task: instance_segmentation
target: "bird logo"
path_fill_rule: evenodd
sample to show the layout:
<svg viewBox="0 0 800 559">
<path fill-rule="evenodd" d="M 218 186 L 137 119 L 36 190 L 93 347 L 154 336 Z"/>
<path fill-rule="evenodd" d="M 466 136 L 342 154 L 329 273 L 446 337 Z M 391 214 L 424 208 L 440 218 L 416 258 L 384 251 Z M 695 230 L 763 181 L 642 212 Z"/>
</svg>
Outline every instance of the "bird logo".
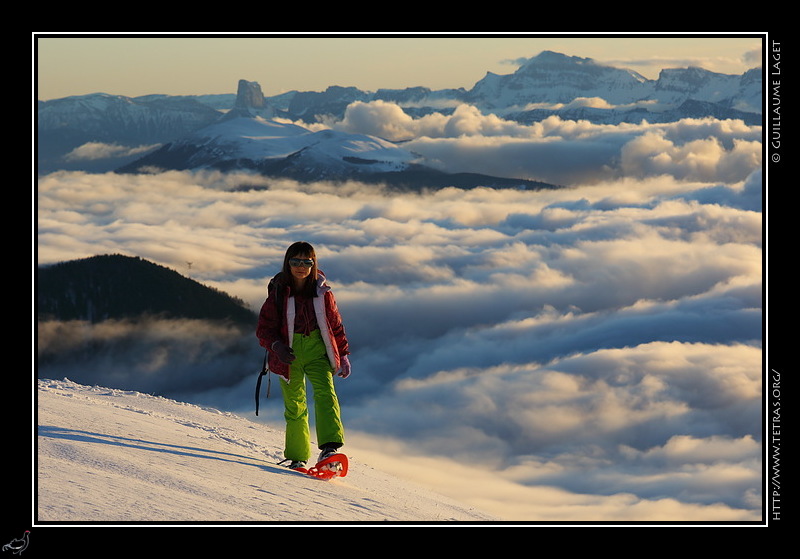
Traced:
<svg viewBox="0 0 800 559">
<path fill-rule="evenodd" d="M 12 551 L 13 554 L 20 554 L 28 547 L 29 541 L 29 537 L 30 531 L 26 530 L 22 538 L 16 538 L 2 547 L 3 551 Z"/>
</svg>

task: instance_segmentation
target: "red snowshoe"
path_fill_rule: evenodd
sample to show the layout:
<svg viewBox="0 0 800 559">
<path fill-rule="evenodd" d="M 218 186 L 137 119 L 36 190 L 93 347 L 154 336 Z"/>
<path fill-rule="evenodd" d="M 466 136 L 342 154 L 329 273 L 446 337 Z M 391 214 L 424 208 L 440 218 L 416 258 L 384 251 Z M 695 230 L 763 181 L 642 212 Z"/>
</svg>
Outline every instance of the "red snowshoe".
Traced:
<svg viewBox="0 0 800 559">
<path fill-rule="evenodd" d="M 347 456 L 341 453 L 337 453 L 331 455 L 317 463 L 316 465 L 309 468 L 302 468 L 295 470 L 316 478 L 324 480 L 329 480 L 336 477 L 346 477 L 349 465 Z"/>
</svg>

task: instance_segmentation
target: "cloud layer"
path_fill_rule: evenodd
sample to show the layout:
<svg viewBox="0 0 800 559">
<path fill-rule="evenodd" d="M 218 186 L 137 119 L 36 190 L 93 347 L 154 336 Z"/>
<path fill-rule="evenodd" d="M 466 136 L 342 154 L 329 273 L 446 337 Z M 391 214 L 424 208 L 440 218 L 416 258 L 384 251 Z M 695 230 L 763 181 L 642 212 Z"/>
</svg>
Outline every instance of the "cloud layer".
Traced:
<svg viewBox="0 0 800 559">
<path fill-rule="evenodd" d="M 505 516 L 517 520 L 751 520 L 760 517 L 761 439 L 762 238 L 760 132 L 735 122 L 689 121 L 667 125 L 610 127 L 552 120 L 526 128 L 461 107 L 453 116 L 411 120 L 384 103 L 352 107 L 340 128 L 408 140 L 414 150 L 449 167 L 470 160 L 481 172 L 522 175 L 571 186 L 543 192 L 455 189 L 400 195 L 374 187 L 263 181 L 264 190 L 235 190 L 253 178 L 204 172 L 130 176 L 59 173 L 41 177 L 38 186 L 38 257 L 40 264 L 112 252 L 134 255 L 171 267 L 260 307 L 267 279 L 277 271 L 287 245 L 302 238 L 317 246 L 321 266 L 333 284 L 353 348 L 353 377 L 338 384 L 352 438 L 406 446 L 421 464 L 439 457 L 466 460 L 499 484 L 491 496 L 475 489 L 473 499 L 486 507 L 506 507 Z M 247 376 L 238 388 L 217 391 L 227 405 L 250 409 L 253 376 Z M 279 405 L 264 413 L 279 420 Z"/>
<path fill-rule="evenodd" d="M 761 164 L 761 127 L 746 125 L 740 121 L 705 119 L 689 119 L 663 124 L 640 123 L 615 125 L 595 124 L 588 121 L 566 121 L 554 116 L 530 125 L 523 125 L 492 114 L 486 115 L 470 105 L 459 105 L 451 115 L 435 114 L 415 119 L 407 115 L 396 104 L 378 101 L 369 103 L 353 103 L 347 110 L 343 121 L 329 124 L 347 132 L 372 134 L 394 141 L 405 141 L 404 147 L 425 157 L 429 163 L 447 171 L 465 171 L 538 180 L 563 185 L 590 184 L 627 177 L 637 179 L 663 175 L 694 181 L 740 182 Z M 587 106 L 607 103 L 602 100 L 585 99 L 581 102 Z"/>
</svg>

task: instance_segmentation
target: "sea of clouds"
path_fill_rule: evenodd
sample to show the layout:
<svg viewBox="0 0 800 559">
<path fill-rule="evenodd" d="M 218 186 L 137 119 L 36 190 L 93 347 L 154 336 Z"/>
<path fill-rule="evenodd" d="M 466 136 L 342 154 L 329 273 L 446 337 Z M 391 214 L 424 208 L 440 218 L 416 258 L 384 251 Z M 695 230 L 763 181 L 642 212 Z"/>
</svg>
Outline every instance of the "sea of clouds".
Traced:
<svg viewBox="0 0 800 559">
<path fill-rule="evenodd" d="M 264 300 L 266 282 L 280 267 L 287 246 L 298 239 L 312 242 L 336 295 L 352 347 L 353 376 L 338 384 L 348 429 L 389 448 L 396 443 L 415 455 L 464 459 L 523 489 L 539 488 L 541 502 L 509 505 L 509 515 L 519 520 L 610 520 L 630 517 L 681 520 L 753 520 L 761 518 L 762 348 L 762 215 L 761 128 L 735 121 L 687 120 L 674 123 L 608 126 L 551 119 L 527 127 L 462 106 L 451 115 L 412 119 L 389 103 L 355 104 L 336 128 L 405 140 L 405 146 L 444 169 L 533 178 L 565 186 L 554 190 L 449 189 L 403 194 L 357 183 L 308 185 L 214 172 L 167 172 L 150 175 L 55 173 L 39 177 L 37 197 L 37 260 L 41 264 L 116 252 L 155 261 L 240 298 L 256 312 Z M 263 355 L 253 334 L 185 321 L 160 329 L 153 325 L 112 325 L 77 328 L 40 323 L 38 352 L 64 353 L 90 336 L 105 339 L 114 350 L 97 356 L 93 365 L 51 362 L 38 375 L 164 392 L 250 413 L 254 381 Z M 261 417 L 281 422 L 280 404 L 272 400 Z M 564 506 L 536 509 L 550 498 Z"/>
</svg>

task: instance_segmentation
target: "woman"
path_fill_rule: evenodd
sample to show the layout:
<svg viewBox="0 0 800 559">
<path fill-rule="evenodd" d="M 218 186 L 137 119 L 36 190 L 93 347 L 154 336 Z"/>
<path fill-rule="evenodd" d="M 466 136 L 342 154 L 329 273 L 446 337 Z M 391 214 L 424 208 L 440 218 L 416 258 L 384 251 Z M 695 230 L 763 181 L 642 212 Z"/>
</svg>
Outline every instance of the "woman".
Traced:
<svg viewBox="0 0 800 559">
<path fill-rule="evenodd" d="M 318 266 L 314 248 L 306 242 L 296 242 L 287 249 L 282 270 L 270 283 L 268 296 L 261 309 L 256 334 L 261 345 L 269 350 L 268 367 L 282 378 L 281 386 L 285 409 L 286 428 L 284 456 L 292 469 L 303 468 L 310 457 L 310 438 L 306 383 L 307 378 L 313 390 L 317 442 L 320 450 L 319 461 L 336 452 L 344 444 L 344 431 L 338 399 L 334 390 L 333 373 L 345 379 L 350 375 L 349 345 L 334 296 Z"/>
</svg>

